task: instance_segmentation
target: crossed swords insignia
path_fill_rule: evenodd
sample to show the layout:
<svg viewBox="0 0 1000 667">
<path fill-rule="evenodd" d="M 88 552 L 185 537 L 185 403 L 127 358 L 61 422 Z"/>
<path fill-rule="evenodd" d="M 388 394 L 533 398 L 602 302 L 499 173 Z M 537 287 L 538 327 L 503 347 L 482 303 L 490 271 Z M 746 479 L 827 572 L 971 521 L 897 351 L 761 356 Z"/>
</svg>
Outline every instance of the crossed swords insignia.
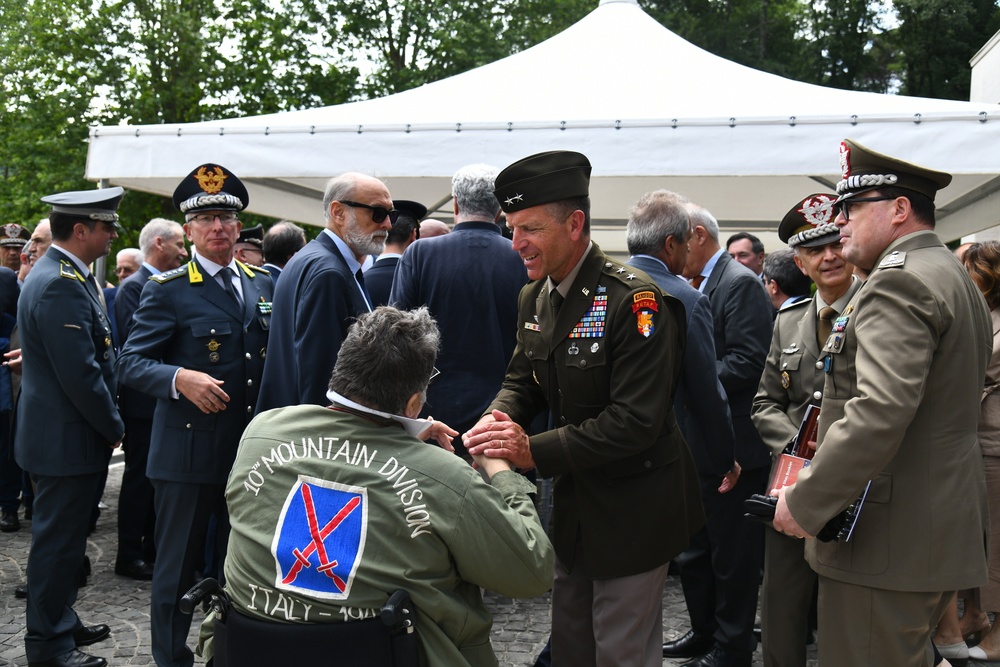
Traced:
<svg viewBox="0 0 1000 667">
<path fill-rule="evenodd" d="M 337 560 L 330 561 L 326 551 L 325 540 L 361 503 L 361 499 L 357 497 L 351 498 L 335 516 L 320 529 L 310 487 L 306 484 L 301 484 L 301 492 L 311 538 L 310 543 L 302 550 L 297 548 L 292 551 L 296 561 L 282 581 L 285 585 L 293 583 L 302 569 L 311 567 L 309 559 L 314 552 L 318 554 L 319 564 L 317 571 L 325 574 L 332 579 L 340 592 L 346 590 L 346 582 L 332 571 L 338 564 Z"/>
</svg>

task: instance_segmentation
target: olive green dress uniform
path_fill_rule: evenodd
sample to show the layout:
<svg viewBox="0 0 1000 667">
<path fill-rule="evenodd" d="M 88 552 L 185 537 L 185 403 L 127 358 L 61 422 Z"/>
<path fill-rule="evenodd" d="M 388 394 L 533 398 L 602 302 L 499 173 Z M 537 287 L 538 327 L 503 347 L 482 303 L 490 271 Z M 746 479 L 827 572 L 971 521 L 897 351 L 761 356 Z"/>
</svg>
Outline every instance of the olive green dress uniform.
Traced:
<svg viewBox="0 0 1000 667">
<path fill-rule="evenodd" d="M 333 623 L 375 616 L 393 590 L 405 589 L 415 604 L 422 665 L 430 667 L 495 667 L 498 663 L 490 642 L 491 617 L 483 602 L 480 586 L 514 598 L 540 595 L 551 587 L 553 553 L 529 495 L 535 486 L 513 471 L 497 473 L 488 484 L 459 457 L 407 435 L 397 421 L 358 411 L 305 405 L 267 411 L 253 420 L 243 438 L 225 491 L 232 524 L 229 553 L 225 563 L 226 587 L 235 608 L 245 615 L 277 623 Z M 328 558 L 345 564 L 335 569 L 346 588 L 340 593 L 312 589 L 301 579 L 290 581 L 276 564 L 293 543 L 281 540 L 282 528 L 295 508 L 298 481 L 312 481 L 316 515 L 323 524 L 340 506 L 324 504 L 323 487 L 353 490 L 363 495 L 362 543 L 355 571 L 342 548 L 358 534 L 340 535 L 341 527 L 327 539 Z M 211 633 L 211 622 L 202 627 L 202 644 Z"/>
<path fill-rule="evenodd" d="M 777 314 L 772 342 L 753 407 L 754 424 L 775 460 L 772 475 L 778 458 L 787 444 L 796 434 L 809 404 L 821 405 L 825 376 L 817 334 L 818 317 L 817 297 L 810 298 L 781 309 Z M 803 541 L 766 529 L 765 534 L 765 572 L 761 598 L 761 624 L 763 635 L 763 658 L 766 666 L 804 666 L 806 661 L 805 646 L 809 626 L 806 612 L 811 604 L 816 577 L 805 558 Z M 845 294 L 837 301 L 845 307 L 862 283 L 856 277 Z"/>
<path fill-rule="evenodd" d="M 843 332 L 836 325 L 823 353 L 829 361 L 816 457 L 785 497 L 794 519 L 810 534 L 817 534 L 826 521 L 852 503 L 869 479 L 873 481 L 853 535 L 849 542 L 807 543 L 807 558 L 821 578 L 869 589 L 909 592 L 942 592 L 979 586 L 985 582 L 987 514 L 983 465 L 976 435 L 980 393 L 991 350 L 990 317 L 981 294 L 933 231 L 905 235 L 887 248 L 841 318 Z M 821 592 L 820 626 L 848 636 L 856 629 L 867 634 L 871 621 L 866 613 L 843 613 L 827 623 Z M 848 642 L 837 642 L 832 634 L 821 641 L 821 660 L 829 655 L 835 664 L 855 664 Z M 871 628 L 872 636 L 898 634 L 913 629 L 896 626 Z"/>
<path fill-rule="evenodd" d="M 531 437 L 531 452 L 540 475 L 554 476 L 552 537 L 558 559 L 568 571 L 573 569 L 578 537 L 588 579 L 608 579 L 640 574 L 665 564 L 686 547 L 689 538 L 704 522 L 693 460 L 677 426 L 673 410 L 673 396 L 680 371 L 684 340 L 683 307 L 675 298 L 663 294 L 651 279 L 633 268 L 611 261 L 594 243 L 556 316 L 553 312 L 546 279 L 531 282 L 520 293 L 517 345 L 502 388 L 489 409 L 505 411 L 513 421 L 526 426 L 539 412 L 550 408 L 557 428 Z M 594 304 L 606 303 L 606 315 L 601 336 L 572 337 Z M 639 330 L 634 306 L 646 297 L 656 303 L 653 332 L 646 338 Z"/>
</svg>

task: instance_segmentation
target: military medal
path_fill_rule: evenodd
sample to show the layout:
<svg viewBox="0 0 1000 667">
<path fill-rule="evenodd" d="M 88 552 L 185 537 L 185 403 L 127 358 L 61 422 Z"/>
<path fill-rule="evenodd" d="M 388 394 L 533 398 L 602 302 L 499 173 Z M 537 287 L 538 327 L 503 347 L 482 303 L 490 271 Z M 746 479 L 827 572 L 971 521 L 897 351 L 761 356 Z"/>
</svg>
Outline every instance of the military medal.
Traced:
<svg viewBox="0 0 1000 667">
<path fill-rule="evenodd" d="M 781 384 L 784 389 L 789 389 L 791 385 L 791 380 L 790 376 L 787 371 L 782 371 L 781 376 Z"/>
<path fill-rule="evenodd" d="M 221 345 L 215 339 L 211 339 L 207 345 L 208 349 L 210 350 L 209 359 L 211 363 L 216 363 L 220 360 L 220 356 L 217 351 Z"/>
<path fill-rule="evenodd" d="M 571 339 L 580 338 L 596 338 L 604 336 L 607 311 L 607 295 L 602 293 L 603 288 L 599 286 L 590 307 L 581 319 L 570 332 L 567 337 Z"/>
<path fill-rule="evenodd" d="M 598 343 L 596 342 L 594 343 L 593 343 L 590 349 L 590 353 L 595 353 L 599 351 L 600 347 Z"/>
<path fill-rule="evenodd" d="M 258 311 L 261 315 L 268 315 L 272 314 L 272 303 L 265 301 L 264 297 L 261 296 L 257 305 Z"/>
<path fill-rule="evenodd" d="M 570 355 L 575 355 L 579 354 L 579 348 L 577 347 L 575 342 L 573 342 L 566 352 Z"/>
</svg>

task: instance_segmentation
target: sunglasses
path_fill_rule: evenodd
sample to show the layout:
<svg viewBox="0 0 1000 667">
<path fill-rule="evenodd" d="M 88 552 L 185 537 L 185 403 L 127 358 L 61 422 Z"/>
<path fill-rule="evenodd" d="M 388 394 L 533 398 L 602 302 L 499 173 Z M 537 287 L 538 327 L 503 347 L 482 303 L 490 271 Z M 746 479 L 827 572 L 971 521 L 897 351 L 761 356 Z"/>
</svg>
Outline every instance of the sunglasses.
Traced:
<svg viewBox="0 0 1000 667">
<path fill-rule="evenodd" d="M 845 220 L 850 221 L 850 207 L 855 204 L 860 203 L 886 201 L 896 199 L 896 197 L 877 196 L 879 197 L 875 197 L 861 198 L 846 200 L 835 206 L 843 216 Z"/>
<path fill-rule="evenodd" d="M 363 208 L 371 210 L 372 220 L 376 223 L 382 223 L 388 216 L 390 223 L 395 224 L 400 212 L 395 209 L 387 209 L 381 206 L 374 206 L 352 201 L 344 200 L 339 200 L 339 203 L 354 208 Z"/>
</svg>

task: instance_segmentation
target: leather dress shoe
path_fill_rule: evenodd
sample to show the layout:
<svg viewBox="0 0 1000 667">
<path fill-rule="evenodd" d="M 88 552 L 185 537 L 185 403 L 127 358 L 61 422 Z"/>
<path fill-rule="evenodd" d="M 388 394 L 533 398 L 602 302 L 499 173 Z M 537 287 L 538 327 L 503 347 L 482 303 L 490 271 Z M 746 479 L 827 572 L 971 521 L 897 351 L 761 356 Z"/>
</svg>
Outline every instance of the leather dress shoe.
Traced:
<svg viewBox="0 0 1000 667">
<path fill-rule="evenodd" d="M 152 579 L 153 573 L 153 565 L 142 559 L 137 559 L 129 561 L 116 561 L 114 570 L 117 575 L 141 581 L 148 581 Z"/>
<path fill-rule="evenodd" d="M 740 652 L 730 651 L 716 644 L 705 654 L 688 662 L 682 664 L 681 667 L 751 667 L 752 661 L 752 653 L 748 652 Z"/>
<path fill-rule="evenodd" d="M 20 599 L 26 599 L 28 596 L 28 588 L 26 584 L 16 586 L 14 593 L 15 598 Z"/>
<path fill-rule="evenodd" d="M 691 658 L 703 655 L 713 646 L 713 638 L 697 635 L 693 630 L 689 630 L 686 634 L 676 640 L 665 642 L 662 647 L 663 657 L 672 658 Z"/>
<path fill-rule="evenodd" d="M 62 655 L 43 661 L 29 662 L 27 667 L 106 667 L 107 661 L 103 658 L 89 655 L 74 649 Z"/>
<path fill-rule="evenodd" d="M 90 626 L 82 626 L 73 633 L 73 637 L 77 647 L 87 646 L 102 641 L 110 636 L 110 629 L 108 625 L 104 624 Z"/>
<path fill-rule="evenodd" d="M 16 511 L 5 511 L 0 512 L 0 531 L 5 532 L 17 532 L 20 528 L 20 523 Z"/>
</svg>

